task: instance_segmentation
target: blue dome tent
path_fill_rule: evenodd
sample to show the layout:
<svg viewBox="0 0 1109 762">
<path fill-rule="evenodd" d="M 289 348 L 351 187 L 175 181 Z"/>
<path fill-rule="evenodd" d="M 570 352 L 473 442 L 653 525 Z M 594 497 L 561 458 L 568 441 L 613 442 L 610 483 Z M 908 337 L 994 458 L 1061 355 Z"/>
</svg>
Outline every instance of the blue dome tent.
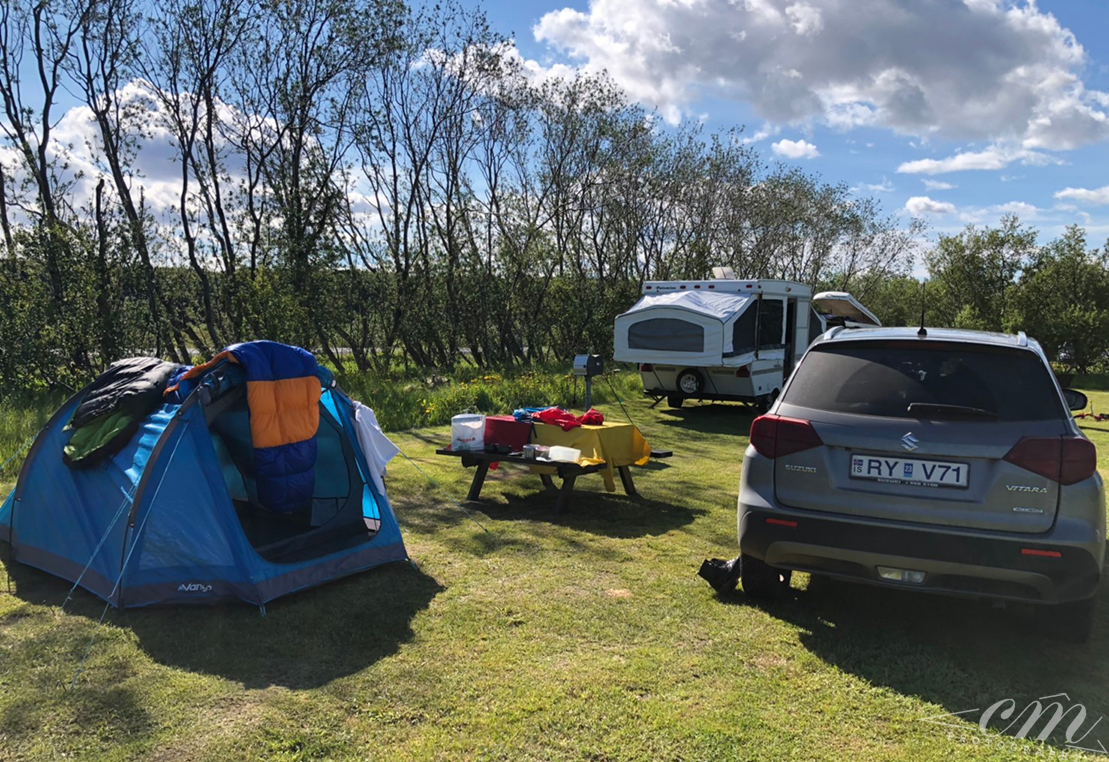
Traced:
<svg viewBox="0 0 1109 762">
<path fill-rule="evenodd" d="M 0 508 L 0 540 L 10 543 L 11 559 L 75 582 L 119 609 L 167 603 L 208 603 L 235 599 L 259 606 L 278 597 L 388 562 L 407 560 L 407 553 L 387 496 L 378 488 L 357 434 L 354 403 L 338 388 L 326 368 L 318 371 L 321 386 L 313 486 L 303 508 L 286 514 L 268 510 L 259 501 L 244 370 L 224 353 L 200 373 L 179 403 L 170 397 L 143 420 L 125 447 L 93 468 L 76 470 L 63 464 L 62 452 L 72 433 L 64 429 L 83 397 L 79 392 L 55 413 L 30 448 L 14 489 Z"/>
</svg>

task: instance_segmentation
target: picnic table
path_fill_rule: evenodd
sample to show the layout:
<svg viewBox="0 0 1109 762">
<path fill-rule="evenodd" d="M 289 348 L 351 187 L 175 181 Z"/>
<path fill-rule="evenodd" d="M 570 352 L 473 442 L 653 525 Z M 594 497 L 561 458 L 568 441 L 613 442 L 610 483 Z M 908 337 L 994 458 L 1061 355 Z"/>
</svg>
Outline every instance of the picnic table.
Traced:
<svg viewBox="0 0 1109 762">
<path fill-rule="evenodd" d="M 438 455 L 459 457 L 464 467 L 477 467 L 468 496 L 469 500 L 477 500 L 492 463 L 527 466 L 539 475 L 544 487 L 549 490 L 556 488 L 551 476 L 558 475 L 562 481 L 555 510 L 561 512 L 567 503 L 578 477 L 586 474 L 601 473 L 607 491 L 615 491 L 614 475 L 618 474 L 625 493 L 630 496 L 638 495 L 629 468 L 633 465 L 645 465 L 651 454 L 650 447 L 634 425 L 627 423 L 607 423 L 600 425 L 584 425 L 565 430 L 556 425 L 533 422 L 528 439 L 530 443 L 551 446 L 560 445 L 581 451 L 581 458 L 573 463 L 525 458 L 520 451 L 507 454 L 484 451 L 454 451 L 444 448 L 435 451 Z"/>
<path fill-rule="evenodd" d="M 561 483 L 556 504 L 556 512 L 560 514 L 567 503 L 579 476 L 605 471 L 608 467 L 607 463 L 584 465 L 573 463 L 525 458 L 521 453 L 503 454 L 480 451 L 454 451 L 444 448 L 435 450 L 437 455 L 460 457 L 463 467 L 477 467 L 467 496 L 468 500 L 474 501 L 478 500 L 491 464 L 496 463 L 525 466 L 536 469 L 551 470 L 560 477 Z M 630 496 L 637 496 L 637 492 L 628 465 L 616 467 L 625 493 Z M 545 489 L 552 490 L 556 488 L 551 473 L 542 472 L 538 473 Z"/>
</svg>

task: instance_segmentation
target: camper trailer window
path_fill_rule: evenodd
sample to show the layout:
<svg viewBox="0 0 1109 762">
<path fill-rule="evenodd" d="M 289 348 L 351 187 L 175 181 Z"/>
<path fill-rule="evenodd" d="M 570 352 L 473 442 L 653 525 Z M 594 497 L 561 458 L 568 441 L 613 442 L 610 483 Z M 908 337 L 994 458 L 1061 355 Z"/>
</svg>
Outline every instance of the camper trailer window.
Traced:
<svg viewBox="0 0 1109 762">
<path fill-rule="evenodd" d="M 732 355 L 738 355 L 753 352 L 755 348 L 755 338 L 757 311 L 754 307 L 742 313 L 733 328 Z"/>
<path fill-rule="evenodd" d="M 761 314 L 759 320 L 759 349 L 766 349 L 780 348 L 784 346 L 783 340 L 784 318 L 784 305 L 781 299 L 763 298 L 760 303 Z"/>
<path fill-rule="evenodd" d="M 628 330 L 628 348 L 658 351 L 693 352 L 704 352 L 704 330 L 702 326 L 683 320 L 671 318 L 654 318 L 633 323 Z"/>
</svg>

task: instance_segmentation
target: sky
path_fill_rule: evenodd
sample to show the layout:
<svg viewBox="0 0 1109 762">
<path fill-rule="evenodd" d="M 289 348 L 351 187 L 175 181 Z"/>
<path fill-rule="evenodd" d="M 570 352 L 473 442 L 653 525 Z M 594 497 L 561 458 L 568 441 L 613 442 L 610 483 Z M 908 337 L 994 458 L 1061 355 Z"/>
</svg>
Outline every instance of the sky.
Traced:
<svg viewBox="0 0 1109 762">
<path fill-rule="evenodd" d="M 967 225 L 995 225 L 1009 212 L 1040 231 L 1044 243 L 1074 223 L 1085 227 L 1091 247 L 1109 242 L 1109 34 L 1109 0 L 489 0 L 461 0 L 485 11 L 494 29 L 510 38 L 533 78 L 605 71 L 635 100 L 658 112 L 660 129 L 689 120 L 703 122 L 708 131 L 744 126 L 742 138 L 768 161 L 794 165 L 877 200 L 888 214 L 926 219 L 929 238 L 962 230 Z M 71 170 L 84 172 L 85 182 L 74 188 L 74 196 L 87 203 L 98 167 L 83 146 L 96 140 L 90 114 L 63 96 L 64 112 L 54 130 L 55 141 L 65 147 Z M 172 209 L 176 200 L 178 175 L 168 134 L 149 136 L 140 155 L 147 203 Z M 132 82 L 120 96 L 149 100 L 143 89 Z M 15 164 L 0 146 L 0 162 Z"/>
<path fill-rule="evenodd" d="M 513 36 L 517 49 L 537 78 L 577 69 L 608 72 L 627 93 L 671 124 L 700 119 L 709 130 L 744 125 L 744 136 L 767 160 L 796 165 L 879 200 L 886 212 L 927 219 L 931 235 L 957 232 L 968 224 L 993 225 L 1010 212 L 1040 230 L 1043 242 L 1073 223 L 1085 227 L 1091 247 L 1109 240 L 1109 34 L 1109 0 L 686 0 L 486 0 L 481 3 L 495 29 Z"/>
</svg>

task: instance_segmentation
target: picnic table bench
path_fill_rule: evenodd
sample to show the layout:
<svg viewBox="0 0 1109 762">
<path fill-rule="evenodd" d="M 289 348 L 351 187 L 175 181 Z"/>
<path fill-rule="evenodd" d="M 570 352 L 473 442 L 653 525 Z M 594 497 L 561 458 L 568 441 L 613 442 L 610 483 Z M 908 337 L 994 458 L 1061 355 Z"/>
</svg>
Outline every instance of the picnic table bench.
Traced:
<svg viewBox="0 0 1109 762">
<path fill-rule="evenodd" d="M 467 496 L 468 500 L 477 501 L 491 464 L 497 463 L 535 467 L 553 468 L 562 481 L 556 504 L 556 512 L 560 514 L 567 503 L 579 476 L 605 471 L 609 467 L 607 463 L 603 462 L 586 465 L 575 463 L 525 458 L 522 453 L 503 454 L 481 451 L 456 451 L 445 448 L 435 450 L 437 455 L 458 457 L 464 467 L 477 467 Z M 619 475 L 625 493 L 629 496 L 637 496 L 629 465 L 622 465 L 615 468 Z M 539 473 L 544 489 L 553 490 L 555 486 L 551 474 Z"/>
</svg>

